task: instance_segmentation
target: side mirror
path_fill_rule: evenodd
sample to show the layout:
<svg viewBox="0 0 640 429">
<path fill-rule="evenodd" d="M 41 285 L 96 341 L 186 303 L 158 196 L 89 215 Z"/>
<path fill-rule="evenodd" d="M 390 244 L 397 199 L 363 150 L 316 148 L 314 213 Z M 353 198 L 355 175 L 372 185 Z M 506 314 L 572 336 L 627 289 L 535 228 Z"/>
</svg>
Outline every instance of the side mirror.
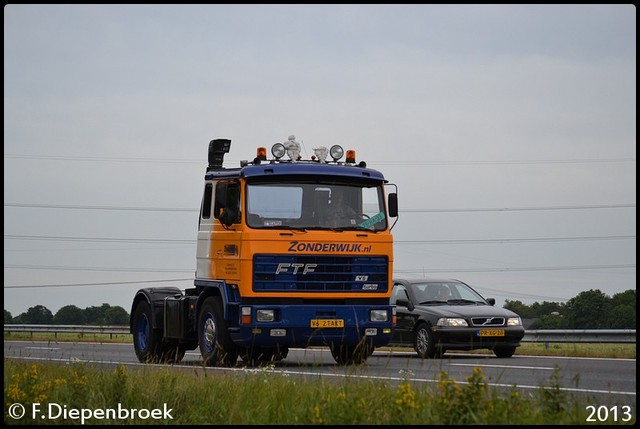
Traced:
<svg viewBox="0 0 640 429">
<path fill-rule="evenodd" d="M 217 218 L 224 226 L 228 227 L 237 222 L 240 212 L 240 192 L 239 185 L 236 183 L 222 182 L 217 185 L 216 190 L 215 213 Z"/>
<path fill-rule="evenodd" d="M 398 215 L 398 206 L 397 193 L 390 193 L 388 196 L 388 204 L 389 216 L 392 217 L 397 217 Z"/>
<path fill-rule="evenodd" d="M 398 298 L 400 299 L 397 299 L 396 304 L 398 306 L 402 306 L 407 307 L 412 312 L 415 307 L 411 302 L 406 299 L 402 298 Z"/>
<path fill-rule="evenodd" d="M 224 208 L 218 219 L 224 226 L 229 227 L 234 223 L 237 217 L 237 213 L 234 209 L 230 207 L 225 207 L 227 208 Z"/>
<path fill-rule="evenodd" d="M 229 184 L 225 182 L 221 182 L 216 185 L 216 215 L 219 215 L 219 209 L 224 208 L 227 203 L 227 195 L 229 188 Z"/>
</svg>

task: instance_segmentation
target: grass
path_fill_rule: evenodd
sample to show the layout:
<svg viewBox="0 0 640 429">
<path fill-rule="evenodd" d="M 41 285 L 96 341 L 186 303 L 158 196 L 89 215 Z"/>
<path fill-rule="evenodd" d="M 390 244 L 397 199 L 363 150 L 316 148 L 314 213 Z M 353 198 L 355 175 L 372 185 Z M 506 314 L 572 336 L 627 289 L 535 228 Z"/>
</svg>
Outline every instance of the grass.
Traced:
<svg viewBox="0 0 640 429">
<path fill-rule="evenodd" d="M 188 373 L 173 371 L 169 368 L 151 369 L 147 367 L 130 372 L 122 365 L 110 370 L 98 369 L 83 363 L 59 365 L 45 363 L 35 364 L 4 359 L 4 387 L 6 410 L 15 410 L 9 405 L 19 403 L 28 411 L 22 418 L 15 419 L 5 410 L 5 423 L 16 424 L 190 424 L 247 425 L 251 424 L 310 425 L 348 424 L 377 425 L 527 424 L 536 425 L 554 424 L 581 425 L 588 419 L 588 404 L 556 388 L 555 375 L 551 377 L 546 387 L 525 395 L 514 389 L 497 391 L 489 387 L 481 368 L 475 368 L 465 383 L 458 383 L 445 372 L 440 372 L 438 384 L 415 384 L 405 379 L 393 385 L 388 382 L 347 378 L 343 381 L 290 377 L 284 372 L 268 367 L 239 371 L 232 374 L 202 371 L 199 367 Z"/>
</svg>

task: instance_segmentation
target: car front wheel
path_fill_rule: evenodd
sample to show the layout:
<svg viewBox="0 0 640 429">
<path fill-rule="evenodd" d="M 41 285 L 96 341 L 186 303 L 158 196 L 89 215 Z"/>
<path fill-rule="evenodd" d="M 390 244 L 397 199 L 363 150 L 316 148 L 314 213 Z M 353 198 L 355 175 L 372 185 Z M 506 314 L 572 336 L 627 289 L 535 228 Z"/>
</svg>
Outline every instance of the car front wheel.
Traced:
<svg viewBox="0 0 640 429">
<path fill-rule="evenodd" d="M 436 349 L 434 339 L 430 329 L 426 324 L 422 323 L 417 327 L 415 335 L 414 348 L 420 358 L 424 359 L 427 358 L 432 358 L 436 356 Z"/>
</svg>

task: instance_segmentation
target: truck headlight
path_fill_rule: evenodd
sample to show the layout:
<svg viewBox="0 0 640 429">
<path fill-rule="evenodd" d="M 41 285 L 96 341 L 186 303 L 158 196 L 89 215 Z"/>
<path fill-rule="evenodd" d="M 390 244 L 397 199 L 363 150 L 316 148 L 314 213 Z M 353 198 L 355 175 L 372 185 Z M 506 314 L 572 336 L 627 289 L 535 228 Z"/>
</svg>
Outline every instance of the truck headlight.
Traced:
<svg viewBox="0 0 640 429">
<path fill-rule="evenodd" d="M 370 311 L 370 321 L 375 322 L 385 322 L 389 320 L 388 316 L 388 312 L 387 310 L 379 309 L 375 309 Z"/>
<path fill-rule="evenodd" d="M 260 309 L 256 310 L 256 320 L 259 322 L 273 322 L 275 319 L 275 311 L 272 309 Z"/>
</svg>

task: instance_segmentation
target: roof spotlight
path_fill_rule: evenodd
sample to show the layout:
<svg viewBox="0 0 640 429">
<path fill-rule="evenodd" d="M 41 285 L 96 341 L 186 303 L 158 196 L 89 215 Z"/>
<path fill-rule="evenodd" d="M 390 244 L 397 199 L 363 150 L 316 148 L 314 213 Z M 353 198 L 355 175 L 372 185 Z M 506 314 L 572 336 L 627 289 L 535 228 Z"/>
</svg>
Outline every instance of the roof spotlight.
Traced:
<svg viewBox="0 0 640 429">
<path fill-rule="evenodd" d="M 343 157 L 344 153 L 344 149 L 339 145 L 333 145 L 330 149 L 330 156 L 334 159 L 332 160 L 337 161 Z"/>
<path fill-rule="evenodd" d="M 282 158 L 285 155 L 286 151 L 285 146 L 281 143 L 277 143 L 272 146 L 271 151 L 274 157 L 278 160 Z"/>
</svg>

